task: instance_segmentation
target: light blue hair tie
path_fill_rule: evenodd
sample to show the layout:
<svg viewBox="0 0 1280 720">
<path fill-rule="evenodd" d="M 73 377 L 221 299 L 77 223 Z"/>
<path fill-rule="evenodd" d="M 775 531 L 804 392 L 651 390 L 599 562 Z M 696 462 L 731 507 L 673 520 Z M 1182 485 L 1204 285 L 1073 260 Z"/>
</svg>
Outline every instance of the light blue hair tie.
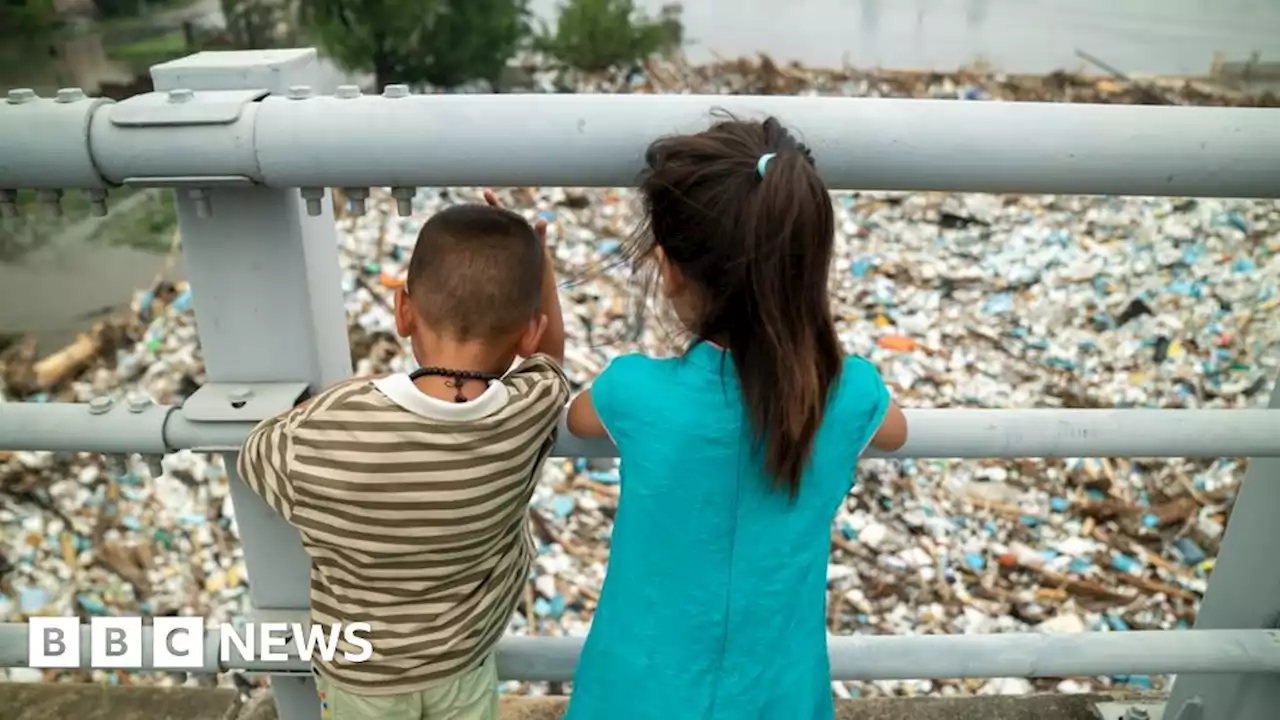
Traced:
<svg viewBox="0 0 1280 720">
<path fill-rule="evenodd" d="M 760 156 L 756 166 L 758 177 L 763 180 L 769 162 L 776 156 L 776 153 L 767 153 Z"/>
</svg>

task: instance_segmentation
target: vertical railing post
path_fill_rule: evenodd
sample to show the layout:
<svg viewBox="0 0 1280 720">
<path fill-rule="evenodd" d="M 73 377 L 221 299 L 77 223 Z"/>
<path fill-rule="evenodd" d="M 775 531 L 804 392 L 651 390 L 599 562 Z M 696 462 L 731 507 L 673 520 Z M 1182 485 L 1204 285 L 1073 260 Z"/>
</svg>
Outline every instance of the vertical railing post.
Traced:
<svg viewBox="0 0 1280 720">
<path fill-rule="evenodd" d="M 1195 629 L 1263 629 L 1280 628 L 1280 532 L 1277 514 L 1280 509 L 1280 458 L 1251 458 L 1229 517 L 1229 521 L 1209 583 L 1195 622 Z M 1165 720 L 1272 720 L 1280 716 L 1280 675 L 1260 673 L 1256 674 L 1189 674 L 1176 676 L 1164 715 Z M 1269 404 L 1269 410 L 1280 412 L 1280 385 L 1279 381 L 1273 388 Z"/>
<path fill-rule="evenodd" d="M 318 216 L 309 216 L 299 191 L 238 184 L 226 178 L 183 178 L 176 192 L 183 256 L 210 385 L 252 382 L 304 382 L 314 389 L 350 376 L 352 370 L 340 281 L 337 238 L 332 210 L 326 202 Z M 309 562 L 296 532 L 286 524 L 235 475 L 235 457 L 228 457 L 231 492 L 248 572 L 253 610 L 304 610 L 308 607 Z M 318 77 L 317 55 L 313 49 L 202 53 L 151 68 L 156 91 L 191 90 L 197 100 L 202 91 L 266 89 L 273 95 L 286 95 L 289 87 L 313 84 Z M 316 720 L 319 706 L 311 676 L 273 675 L 272 686 L 281 720 Z"/>
</svg>

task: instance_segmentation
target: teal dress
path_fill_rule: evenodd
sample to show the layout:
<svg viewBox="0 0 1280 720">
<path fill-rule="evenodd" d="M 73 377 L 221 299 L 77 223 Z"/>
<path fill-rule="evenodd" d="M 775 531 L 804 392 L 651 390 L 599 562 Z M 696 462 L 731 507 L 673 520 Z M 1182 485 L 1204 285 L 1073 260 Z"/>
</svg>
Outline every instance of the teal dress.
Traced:
<svg viewBox="0 0 1280 720">
<path fill-rule="evenodd" d="M 733 364 L 727 353 L 703 342 L 679 358 L 655 359 L 633 354 L 615 359 L 591 387 L 594 406 L 621 454 L 621 492 L 606 580 L 576 672 L 566 720 L 830 720 L 833 716 L 825 621 L 826 579 L 833 517 L 853 484 L 856 460 L 882 422 L 889 405 L 888 391 L 875 368 L 860 357 L 848 358 L 833 394 L 796 502 L 774 485 L 752 443 Z"/>
</svg>

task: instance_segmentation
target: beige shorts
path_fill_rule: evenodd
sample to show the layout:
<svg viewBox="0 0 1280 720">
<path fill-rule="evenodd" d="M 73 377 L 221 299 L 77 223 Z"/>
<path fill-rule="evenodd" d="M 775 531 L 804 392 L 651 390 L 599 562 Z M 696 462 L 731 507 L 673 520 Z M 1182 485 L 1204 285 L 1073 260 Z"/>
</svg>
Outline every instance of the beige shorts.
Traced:
<svg viewBox="0 0 1280 720">
<path fill-rule="evenodd" d="M 322 676 L 317 676 L 322 720 L 499 720 L 499 702 L 495 659 L 492 652 L 480 665 L 465 673 L 419 691 L 394 695 L 359 695 L 332 684 Z"/>
</svg>

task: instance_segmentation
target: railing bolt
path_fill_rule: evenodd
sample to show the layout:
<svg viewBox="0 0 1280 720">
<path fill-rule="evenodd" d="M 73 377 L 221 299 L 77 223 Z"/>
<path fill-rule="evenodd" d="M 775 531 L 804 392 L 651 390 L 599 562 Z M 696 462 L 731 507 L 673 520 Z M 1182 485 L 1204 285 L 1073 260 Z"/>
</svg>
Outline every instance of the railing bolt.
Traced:
<svg viewBox="0 0 1280 720">
<path fill-rule="evenodd" d="M 90 209 L 91 215 L 98 217 L 102 217 L 107 215 L 108 210 L 106 202 L 107 196 L 107 190 L 103 189 L 88 189 L 86 194 L 90 202 Z"/>
<path fill-rule="evenodd" d="M 148 409 L 152 404 L 151 398 L 141 393 L 133 393 L 128 396 L 127 401 L 127 405 L 130 412 L 135 413 L 141 413 Z"/>
<path fill-rule="evenodd" d="M 228 396 L 234 406 L 240 407 L 253 397 L 254 393 L 252 389 L 242 387 L 240 388 L 235 388 L 229 391 Z"/>
<path fill-rule="evenodd" d="M 17 105 L 31 102 L 39 98 L 34 90 L 29 88 L 12 89 L 8 93 L 8 103 Z"/>
<path fill-rule="evenodd" d="M 113 407 L 114 401 L 111 397 L 105 396 L 96 396 L 89 403 L 89 413 L 97 415 L 105 413 Z"/>
<path fill-rule="evenodd" d="M 17 217 L 18 213 L 16 202 L 17 191 L 12 189 L 0 189 L 0 218 L 6 218 Z"/>
<path fill-rule="evenodd" d="M 369 192 L 367 188 L 348 188 L 344 190 L 348 200 L 350 212 L 356 215 L 363 215 L 366 211 L 366 202 Z"/>
<path fill-rule="evenodd" d="M 384 97 L 390 99 L 397 99 L 407 97 L 411 94 L 408 86 L 403 84 L 392 84 L 385 87 L 383 93 Z"/>
<path fill-rule="evenodd" d="M 209 202 L 208 193 L 204 188 L 196 188 L 188 191 L 188 195 L 194 203 L 196 214 L 199 219 L 208 219 L 211 215 L 211 207 Z"/>
<path fill-rule="evenodd" d="M 1129 707 L 1124 716 L 1123 720 L 1150 720 L 1150 716 L 1147 710 L 1140 707 Z"/>
<path fill-rule="evenodd" d="M 86 95 L 81 88 L 62 88 L 57 91 L 56 98 L 56 102 L 61 103 L 73 103 L 85 99 Z"/>
<path fill-rule="evenodd" d="M 412 212 L 412 206 L 411 202 L 416 194 L 417 189 L 413 187 L 397 187 L 392 189 L 392 195 L 396 199 L 398 214 L 403 217 L 411 216 Z"/>
<path fill-rule="evenodd" d="M 194 93 L 191 89 L 183 88 L 170 90 L 168 94 L 168 101 L 171 103 L 183 103 L 191 101 L 194 97 Z"/>
<path fill-rule="evenodd" d="M 343 85 L 337 87 L 335 91 L 335 97 L 342 99 L 353 99 L 361 97 L 362 93 L 359 87 L 355 85 Z"/>
<path fill-rule="evenodd" d="M 325 188 L 301 188 L 300 193 L 305 202 L 307 214 L 313 217 L 321 215 L 322 211 L 322 203 L 325 192 Z"/>
<path fill-rule="evenodd" d="M 288 87 L 287 98 L 294 100 L 300 100 L 310 98 L 312 95 L 312 90 L 310 86 L 302 85 Z"/>
<path fill-rule="evenodd" d="M 41 202 L 46 205 L 52 215 L 56 217 L 61 217 L 63 213 L 60 203 L 62 195 L 62 190 L 56 189 L 42 189 L 37 191 L 37 199 Z"/>
</svg>

